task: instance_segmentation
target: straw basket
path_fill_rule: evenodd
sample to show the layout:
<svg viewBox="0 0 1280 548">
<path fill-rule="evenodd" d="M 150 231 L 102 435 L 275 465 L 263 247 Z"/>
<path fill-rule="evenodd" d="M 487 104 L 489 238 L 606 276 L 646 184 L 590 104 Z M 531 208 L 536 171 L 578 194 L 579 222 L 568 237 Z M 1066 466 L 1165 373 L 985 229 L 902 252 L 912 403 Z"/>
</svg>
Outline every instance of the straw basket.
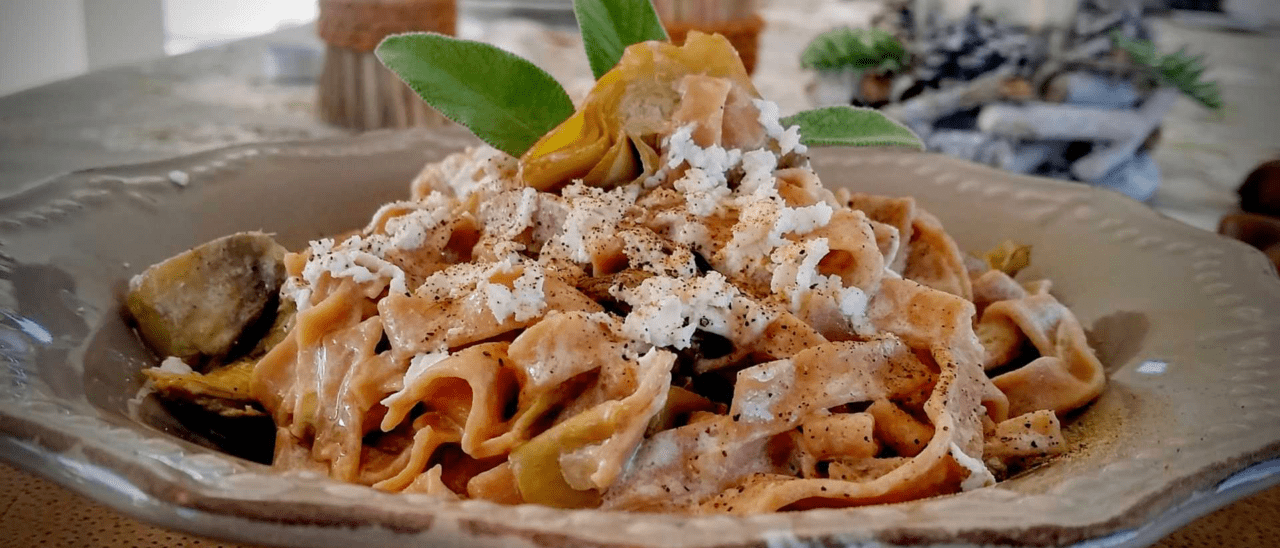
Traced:
<svg viewBox="0 0 1280 548">
<path fill-rule="evenodd" d="M 753 72 L 757 61 L 758 38 L 765 22 L 755 11 L 753 0 L 653 0 L 654 5 L 673 43 L 682 44 L 687 33 L 692 30 L 723 35 L 735 46 L 748 72 Z"/>
<path fill-rule="evenodd" d="M 423 102 L 415 93 L 377 60 L 373 50 L 383 38 L 392 34 L 419 31 L 432 31 L 450 35 L 455 33 L 457 6 L 455 0 L 321 0 L 318 33 L 327 45 L 325 64 L 319 84 L 319 113 L 326 122 L 348 128 L 362 130 L 444 124 L 446 120 Z"/>
</svg>

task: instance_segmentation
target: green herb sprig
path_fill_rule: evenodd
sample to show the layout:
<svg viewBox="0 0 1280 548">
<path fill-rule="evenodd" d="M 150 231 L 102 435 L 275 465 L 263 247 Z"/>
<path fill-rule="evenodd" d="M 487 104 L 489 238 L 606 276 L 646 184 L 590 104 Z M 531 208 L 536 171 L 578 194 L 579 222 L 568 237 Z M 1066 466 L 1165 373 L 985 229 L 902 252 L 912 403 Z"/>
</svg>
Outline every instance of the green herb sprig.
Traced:
<svg viewBox="0 0 1280 548">
<path fill-rule="evenodd" d="M 513 156 L 521 155 L 540 138 L 573 114 L 574 108 L 571 100 L 561 85 L 550 75 L 527 60 L 488 44 L 430 33 L 389 36 L 377 47 L 376 54 L 382 63 L 398 75 L 427 103 L 449 119 L 467 127 L 481 140 Z"/>
<path fill-rule="evenodd" d="M 1194 100 L 1213 110 L 1220 110 L 1223 105 L 1220 87 L 1216 81 L 1208 81 L 1203 79 L 1206 68 L 1203 62 L 1203 56 L 1194 56 L 1183 50 L 1170 54 L 1161 54 L 1150 40 L 1130 39 L 1117 31 L 1110 35 L 1115 45 L 1128 54 L 1132 62 L 1149 70 L 1164 84 L 1175 87 Z"/>
<path fill-rule="evenodd" d="M 598 79 L 615 66 L 620 60 L 626 47 L 633 44 L 648 41 L 668 41 L 668 36 L 655 10 L 649 0 L 620 1 L 616 0 L 574 0 L 573 6 L 583 39 L 584 45 L 594 77 Z"/>
<path fill-rule="evenodd" d="M 407 83 L 423 100 L 446 117 L 470 129 L 479 139 L 515 157 L 523 155 L 536 141 L 570 117 L 574 111 L 568 95 L 555 79 L 531 62 L 487 44 L 430 33 L 410 33 L 387 37 L 376 49 L 376 54 L 383 64 Z M 667 40 L 667 35 L 649 0 L 574 0 L 574 6 L 591 66 L 597 79 L 616 65 L 627 46 L 648 40 Z M 832 107 L 801 112 L 782 121 L 788 125 L 800 125 L 802 142 L 812 146 L 904 146 L 923 149 L 919 139 L 903 126 L 874 111 L 849 107 Z M 888 56 L 905 63 L 904 52 Z M 891 51 L 888 41 L 875 47 Z"/>
<path fill-rule="evenodd" d="M 801 57 L 801 65 L 806 68 L 827 71 L 835 71 L 847 69 L 866 70 L 883 73 L 900 71 L 907 65 L 908 53 L 904 45 L 893 35 L 881 29 L 861 29 L 837 28 L 823 33 L 814 38 L 807 46 Z"/>
</svg>

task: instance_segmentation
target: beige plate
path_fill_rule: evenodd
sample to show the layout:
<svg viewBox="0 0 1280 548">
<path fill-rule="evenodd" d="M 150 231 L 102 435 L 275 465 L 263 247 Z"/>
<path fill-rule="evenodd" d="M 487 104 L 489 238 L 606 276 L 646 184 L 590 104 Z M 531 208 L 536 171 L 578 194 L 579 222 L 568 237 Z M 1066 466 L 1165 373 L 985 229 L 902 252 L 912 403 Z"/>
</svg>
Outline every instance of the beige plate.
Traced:
<svg viewBox="0 0 1280 548">
<path fill-rule="evenodd" d="M 503 507 L 480 501 L 443 502 L 421 496 L 385 494 L 312 476 L 273 474 L 267 467 L 206 448 L 220 432 L 188 429 L 153 401 L 129 404 L 142 382 L 138 370 L 154 363 L 121 321 L 119 300 L 128 278 L 153 262 L 225 233 L 255 229 L 273 232 L 294 249 L 314 237 L 362 225 L 378 204 L 407 194 L 407 183 L 421 165 L 469 142 L 456 134 L 421 132 L 376 134 L 338 141 L 231 148 L 153 164 L 81 172 L 5 193 L 0 204 L 0 456 L 151 523 L 216 537 L 302 546 L 400 546 L 409 543 L 698 546 L 825 544 L 1082 544 L 1088 546 L 1142 546 L 1196 516 L 1280 480 L 1280 434 L 1280 324 L 1280 282 L 1263 256 L 1241 245 L 1172 221 L 1120 195 L 1075 185 L 1010 175 L 945 157 L 896 151 L 820 149 L 814 163 L 828 185 L 915 196 L 941 218 L 965 249 L 983 249 L 1009 238 L 1035 246 L 1029 277 L 1051 276 L 1060 299 L 1077 311 L 1110 373 L 1111 383 L 1103 397 L 1075 419 L 1069 431 L 1078 445 L 1069 455 L 993 488 L 904 504 L 745 517 L 693 517 L 556 510 L 537 506 Z"/>
</svg>

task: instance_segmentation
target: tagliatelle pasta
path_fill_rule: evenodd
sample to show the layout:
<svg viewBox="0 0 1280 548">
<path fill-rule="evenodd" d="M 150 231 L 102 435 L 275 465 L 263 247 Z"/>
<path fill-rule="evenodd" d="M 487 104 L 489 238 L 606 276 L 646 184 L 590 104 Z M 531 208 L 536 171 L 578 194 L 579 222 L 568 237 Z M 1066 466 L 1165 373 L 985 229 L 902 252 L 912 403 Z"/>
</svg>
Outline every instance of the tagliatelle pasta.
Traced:
<svg viewBox="0 0 1280 548">
<path fill-rule="evenodd" d="M 653 43 L 633 45 L 572 117 L 519 160 L 487 147 L 467 149 L 426 167 L 411 186 L 413 199 L 381 208 L 366 228 L 342 240 L 321 240 L 287 257 L 283 299 L 299 310 L 286 336 L 253 365 L 251 395 L 276 422 L 275 468 L 312 470 L 379 489 L 562 507 L 698 513 L 749 513 L 896 502 L 989 486 L 1013 464 L 1065 450 L 1059 418 L 1096 398 L 1106 379 L 1074 315 L 1048 292 L 1048 283 L 1027 285 L 967 260 L 940 222 L 909 197 L 882 197 L 825 188 L 809 165 L 797 128 L 779 125 L 776 105 L 760 99 L 724 38 L 691 33 L 684 46 Z"/>
</svg>

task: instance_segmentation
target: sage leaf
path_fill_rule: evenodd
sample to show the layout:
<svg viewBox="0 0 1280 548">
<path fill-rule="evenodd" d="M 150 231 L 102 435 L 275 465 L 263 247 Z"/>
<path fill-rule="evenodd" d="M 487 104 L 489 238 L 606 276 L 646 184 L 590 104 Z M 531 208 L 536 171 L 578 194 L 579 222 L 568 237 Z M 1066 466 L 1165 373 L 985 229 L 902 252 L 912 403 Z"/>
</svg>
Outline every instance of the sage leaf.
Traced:
<svg viewBox="0 0 1280 548">
<path fill-rule="evenodd" d="M 455 38 L 435 33 L 410 33 L 389 36 L 379 44 L 375 52 L 381 62 L 403 80 L 428 104 L 446 117 L 466 127 L 483 141 L 513 156 L 519 157 L 539 139 L 574 113 L 573 104 L 561 85 L 550 75 L 529 61 L 488 44 Z"/>
<path fill-rule="evenodd" d="M 914 148 L 918 150 L 924 150 L 923 143 L 909 128 L 875 110 L 848 106 L 832 106 L 804 111 L 782 119 L 781 123 L 784 127 L 799 125 L 802 142 L 807 145 L 820 146 L 893 146 Z"/>
<path fill-rule="evenodd" d="M 573 6 L 593 75 L 598 79 L 617 64 L 628 46 L 649 40 L 666 41 L 668 36 L 650 0 L 574 0 Z"/>
</svg>

